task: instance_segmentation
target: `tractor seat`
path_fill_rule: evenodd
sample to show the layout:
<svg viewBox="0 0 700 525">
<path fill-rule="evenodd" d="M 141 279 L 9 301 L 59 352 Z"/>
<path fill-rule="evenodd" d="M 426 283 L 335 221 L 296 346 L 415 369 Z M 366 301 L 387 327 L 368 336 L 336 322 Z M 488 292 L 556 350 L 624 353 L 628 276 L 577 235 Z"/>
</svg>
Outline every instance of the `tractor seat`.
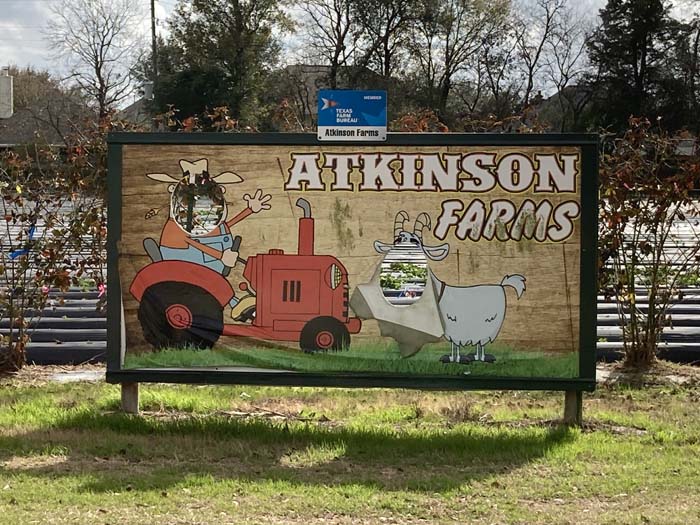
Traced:
<svg viewBox="0 0 700 525">
<path fill-rule="evenodd" d="M 163 260 L 162 255 L 157 241 L 152 238 L 146 238 L 143 242 L 144 249 L 153 262 L 159 262 Z"/>
</svg>

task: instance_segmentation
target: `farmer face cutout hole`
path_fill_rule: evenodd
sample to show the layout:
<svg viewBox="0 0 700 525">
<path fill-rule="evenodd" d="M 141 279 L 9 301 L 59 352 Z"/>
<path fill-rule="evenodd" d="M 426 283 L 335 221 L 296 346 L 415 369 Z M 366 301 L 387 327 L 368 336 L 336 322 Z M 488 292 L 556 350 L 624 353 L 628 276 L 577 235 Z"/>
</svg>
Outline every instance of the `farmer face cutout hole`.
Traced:
<svg viewBox="0 0 700 525">
<path fill-rule="evenodd" d="M 412 304 L 421 297 L 426 284 L 427 270 L 427 258 L 421 249 L 413 245 L 403 245 L 394 245 L 386 255 L 382 263 L 380 282 L 385 299 L 394 306 L 406 306 Z"/>
<path fill-rule="evenodd" d="M 195 183 L 190 183 L 186 177 L 175 186 L 172 194 L 171 209 L 172 216 L 176 223 L 187 233 L 194 236 L 207 234 L 215 230 L 226 217 L 226 203 L 224 197 L 224 188 L 213 181 L 209 180 L 203 182 L 199 180 Z"/>
</svg>

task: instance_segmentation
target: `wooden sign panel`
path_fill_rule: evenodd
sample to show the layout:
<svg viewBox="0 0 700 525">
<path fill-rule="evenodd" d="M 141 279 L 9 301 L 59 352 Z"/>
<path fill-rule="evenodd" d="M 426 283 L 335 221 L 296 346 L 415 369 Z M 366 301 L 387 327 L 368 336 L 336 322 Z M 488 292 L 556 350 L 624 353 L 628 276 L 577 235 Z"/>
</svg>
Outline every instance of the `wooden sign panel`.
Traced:
<svg viewBox="0 0 700 525">
<path fill-rule="evenodd" d="M 115 134 L 110 137 L 109 204 L 109 380 L 356 385 L 452 388 L 593 388 L 595 371 L 596 136 L 548 135 L 392 135 L 385 144 L 317 143 L 314 135 Z"/>
</svg>

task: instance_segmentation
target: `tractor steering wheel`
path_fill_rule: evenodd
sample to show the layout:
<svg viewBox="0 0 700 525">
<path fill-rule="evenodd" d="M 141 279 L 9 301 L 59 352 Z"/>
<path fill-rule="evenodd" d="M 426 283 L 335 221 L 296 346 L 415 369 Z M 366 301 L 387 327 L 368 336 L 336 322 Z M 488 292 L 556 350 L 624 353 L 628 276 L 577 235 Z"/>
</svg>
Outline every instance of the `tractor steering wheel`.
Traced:
<svg viewBox="0 0 700 525">
<path fill-rule="evenodd" d="M 233 240 L 230 250 L 238 252 L 239 251 L 242 239 L 240 235 L 236 235 Z M 222 272 L 222 276 L 228 277 L 232 268 L 228 266 L 224 266 L 224 268 Z M 239 256 L 237 262 L 245 264 L 247 261 Z"/>
<path fill-rule="evenodd" d="M 240 235 L 236 235 L 233 239 L 232 245 L 230 249 L 234 251 L 239 251 L 242 239 Z"/>
</svg>

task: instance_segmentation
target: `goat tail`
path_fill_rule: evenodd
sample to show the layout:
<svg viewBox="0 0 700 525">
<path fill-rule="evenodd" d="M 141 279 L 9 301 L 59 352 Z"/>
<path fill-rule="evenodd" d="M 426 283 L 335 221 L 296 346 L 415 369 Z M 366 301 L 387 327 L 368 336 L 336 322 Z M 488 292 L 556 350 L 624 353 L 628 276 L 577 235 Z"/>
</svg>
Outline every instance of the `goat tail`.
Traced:
<svg viewBox="0 0 700 525">
<path fill-rule="evenodd" d="M 526 289 L 526 279 L 523 275 L 517 274 L 512 275 L 506 275 L 503 279 L 500 284 L 503 287 L 509 286 L 513 288 L 516 292 L 518 300 L 520 299 Z"/>
</svg>

